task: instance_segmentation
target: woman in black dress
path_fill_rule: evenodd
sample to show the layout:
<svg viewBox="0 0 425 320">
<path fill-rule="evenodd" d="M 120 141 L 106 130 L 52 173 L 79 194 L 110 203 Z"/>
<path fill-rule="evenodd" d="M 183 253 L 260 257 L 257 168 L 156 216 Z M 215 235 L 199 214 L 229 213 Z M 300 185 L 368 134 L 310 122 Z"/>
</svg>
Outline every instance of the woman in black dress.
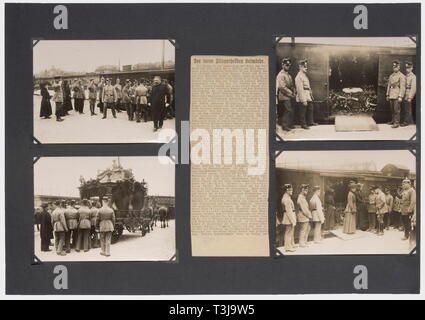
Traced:
<svg viewBox="0 0 425 320">
<path fill-rule="evenodd" d="M 44 117 L 46 119 L 50 119 L 50 117 L 52 114 L 52 109 L 50 101 L 51 97 L 51 96 L 48 91 L 45 83 L 41 83 L 43 84 L 40 84 L 41 90 L 41 96 L 42 96 L 40 112 L 40 117 Z"/>
</svg>

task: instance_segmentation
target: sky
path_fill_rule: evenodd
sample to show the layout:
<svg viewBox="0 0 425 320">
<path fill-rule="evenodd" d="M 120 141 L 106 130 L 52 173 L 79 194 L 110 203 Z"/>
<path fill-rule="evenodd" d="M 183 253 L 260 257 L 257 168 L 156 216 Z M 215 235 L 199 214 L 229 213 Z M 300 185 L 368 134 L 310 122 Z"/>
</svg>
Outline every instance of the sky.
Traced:
<svg viewBox="0 0 425 320">
<path fill-rule="evenodd" d="M 377 170 L 381 170 L 386 164 L 402 165 L 408 168 L 412 172 L 416 172 L 416 158 L 407 150 L 381 150 L 377 151 L 373 150 L 361 150 L 355 151 L 351 150 L 349 151 L 285 151 L 280 154 L 276 161 L 276 165 L 279 167 L 309 166 L 309 164 L 316 165 L 323 163 L 327 165 L 334 164 L 337 166 L 342 164 L 346 164 L 350 162 L 368 162 L 372 161 L 376 163 Z"/>
<path fill-rule="evenodd" d="M 148 62 L 160 62 L 162 58 L 162 47 L 164 42 L 165 61 L 170 60 L 175 60 L 175 47 L 167 40 L 41 40 L 33 49 L 33 73 L 37 73 L 49 69 L 53 66 L 65 71 L 78 72 L 94 72 L 97 66 L 106 65 L 124 65 Z"/>
<path fill-rule="evenodd" d="M 321 44 L 353 45 L 372 46 L 379 46 L 402 47 L 411 47 L 415 48 L 416 44 L 412 40 L 407 37 L 325 37 L 295 37 L 295 42 L 298 43 Z M 280 40 L 281 43 L 286 43 L 291 42 L 291 37 L 285 37 Z"/>
<path fill-rule="evenodd" d="M 79 179 L 81 174 L 87 181 L 91 178 L 96 178 L 98 170 L 104 170 L 112 167 L 112 161 L 117 159 L 117 157 L 42 157 L 34 164 L 34 194 L 39 195 L 80 196 L 78 188 L 80 184 Z M 137 181 L 144 179 L 148 184 L 148 195 L 175 196 L 175 165 L 172 163 L 166 165 L 159 163 L 158 157 L 120 157 L 120 163 L 124 169 L 132 169 L 134 176 Z"/>
</svg>

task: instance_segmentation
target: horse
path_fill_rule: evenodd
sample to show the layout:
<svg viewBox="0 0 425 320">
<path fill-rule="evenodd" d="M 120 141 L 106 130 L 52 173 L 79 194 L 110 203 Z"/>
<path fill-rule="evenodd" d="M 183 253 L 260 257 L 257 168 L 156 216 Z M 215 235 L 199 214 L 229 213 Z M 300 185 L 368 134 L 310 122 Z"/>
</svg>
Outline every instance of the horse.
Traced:
<svg viewBox="0 0 425 320">
<path fill-rule="evenodd" d="M 161 228 L 165 228 L 168 227 L 169 214 L 169 210 L 166 207 L 162 206 L 158 209 L 158 211 L 161 223 Z"/>
</svg>

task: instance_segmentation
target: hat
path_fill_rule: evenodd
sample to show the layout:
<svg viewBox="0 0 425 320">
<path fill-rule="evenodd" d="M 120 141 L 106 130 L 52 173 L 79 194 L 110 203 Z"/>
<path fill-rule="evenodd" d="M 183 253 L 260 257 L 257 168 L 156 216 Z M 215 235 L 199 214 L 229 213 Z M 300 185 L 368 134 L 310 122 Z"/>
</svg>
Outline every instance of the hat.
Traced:
<svg viewBox="0 0 425 320">
<path fill-rule="evenodd" d="M 290 189 L 292 189 L 292 185 L 290 184 L 285 184 L 282 186 L 283 192 L 285 192 Z"/>
<path fill-rule="evenodd" d="M 306 59 L 302 59 L 304 60 L 299 60 L 298 65 L 300 66 L 307 67 L 308 60 Z"/>
<path fill-rule="evenodd" d="M 282 64 L 289 65 L 291 64 L 291 59 L 286 57 L 282 59 Z"/>
<path fill-rule="evenodd" d="M 61 201 L 57 200 L 55 202 L 54 200 L 54 205 L 59 206 L 61 203 Z"/>
<path fill-rule="evenodd" d="M 409 61 L 405 61 L 405 64 L 406 68 L 412 68 L 413 66 L 413 62 Z"/>
<path fill-rule="evenodd" d="M 41 206 L 43 208 L 47 208 L 48 207 L 48 203 L 42 203 Z"/>
<path fill-rule="evenodd" d="M 312 190 L 314 191 L 312 192 L 317 192 L 315 191 L 320 190 L 320 186 L 314 186 Z"/>
<path fill-rule="evenodd" d="M 309 188 L 309 184 L 301 184 L 300 188 L 301 190 Z"/>
<path fill-rule="evenodd" d="M 400 61 L 396 60 L 395 60 L 392 62 L 393 66 L 393 67 L 397 67 L 400 66 Z"/>
<path fill-rule="evenodd" d="M 406 178 L 402 181 L 402 183 L 406 183 L 411 184 L 411 183 L 410 179 Z"/>
</svg>

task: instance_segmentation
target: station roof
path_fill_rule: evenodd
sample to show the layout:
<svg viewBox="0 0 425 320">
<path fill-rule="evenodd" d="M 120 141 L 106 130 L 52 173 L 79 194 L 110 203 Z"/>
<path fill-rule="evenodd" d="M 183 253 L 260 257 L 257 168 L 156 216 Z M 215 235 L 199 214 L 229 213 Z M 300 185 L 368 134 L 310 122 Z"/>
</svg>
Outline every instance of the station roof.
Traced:
<svg viewBox="0 0 425 320">
<path fill-rule="evenodd" d="M 328 45 L 351 46 L 383 47 L 413 48 L 416 48 L 416 37 L 294 37 L 295 44 L 313 44 Z M 291 37 L 284 37 L 278 43 L 291 43 Z"/>
</svg>

